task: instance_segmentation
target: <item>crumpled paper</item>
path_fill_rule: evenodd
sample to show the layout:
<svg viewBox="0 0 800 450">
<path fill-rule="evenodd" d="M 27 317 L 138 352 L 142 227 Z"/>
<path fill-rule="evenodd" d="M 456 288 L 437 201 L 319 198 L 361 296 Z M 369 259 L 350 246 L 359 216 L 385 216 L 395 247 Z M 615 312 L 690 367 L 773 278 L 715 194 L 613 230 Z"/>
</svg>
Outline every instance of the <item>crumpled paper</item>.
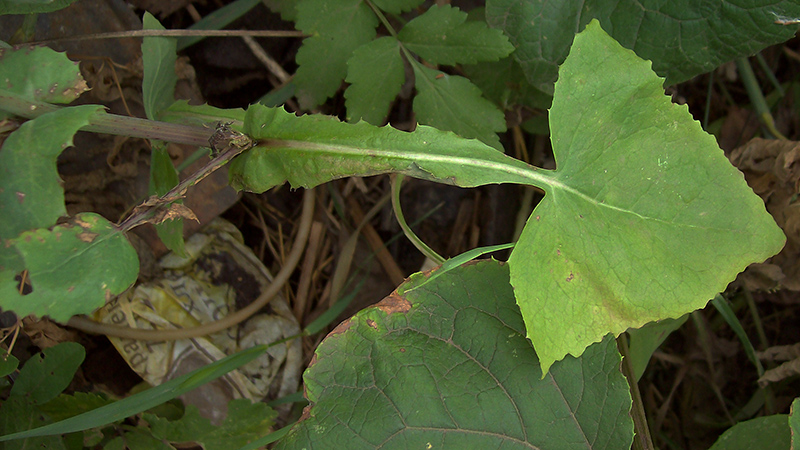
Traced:
<svg viewBox="0 0 800 450">
<path fill-rule="evenodd" d="M 188 328 L 222 318 L 230 311 L 234 311 L 254 301 L 273 279 L 268 271 L 245 245 L 238 228 L 221 219 L 216 219 L 186 241 L 187 258 L 168 253 L 158 262 L 164 272 L 155 280 L 140 284 L 108 303 L 95 313 L 96 320 L 106 323 L 144 329 Z M 109 337 L 111 341 L 132 369 L 151 385 L 158 385 L 236 352 L 256 345 L 267 344 L 300 334 L 300 327 L 284 299 L 277 295 L 263 310 L 236 327 L 205 337 L 165 342 L 149 342 Z M 302 350 L 300 340 L 296 339 L 272 347 L 262 356 L 237 370 L 182 396 L 183 402 L 197 406 L 201 413 L 217 425 L 226 417 L 228 401 L 237 398 L 246 398 L 256 401 L 281 397 L 298 391 L 302 367 Z"/>
</svg>

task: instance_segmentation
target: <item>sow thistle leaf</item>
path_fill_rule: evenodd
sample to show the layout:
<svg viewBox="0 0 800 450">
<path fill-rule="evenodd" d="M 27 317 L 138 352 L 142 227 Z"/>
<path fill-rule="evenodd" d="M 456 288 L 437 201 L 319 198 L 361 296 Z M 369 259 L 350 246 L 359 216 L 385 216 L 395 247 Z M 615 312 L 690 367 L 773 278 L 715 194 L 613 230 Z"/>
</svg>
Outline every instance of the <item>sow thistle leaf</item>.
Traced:
<svg viewBox="0 0 800 450">
<path fill-rule="evenodd" d="M 269 108 L 262 105 L 251 105 L 246 114 L 245 133 L 260 141 L 259 145 L 243 153 L 230 163 L 231 184 L 234 188 L 260 192 L 289 181 L 293 187 L 311 187 L 342 177 L 375 175 L 383 173 L 396 172 L 419 178 L 465 187 L 499 183 L 541 184 L 547 182 L 544 171 L 507 156 L 476 140 L 463 139 L 451 133 L 420 125 L 412 134 L 387 127 L 376 127 L 363 122 L 352 124 L 339 122 L 336 118 L 319 115 L 296 116 L 280 108 Z"/>
<path fill-rule="evenodd" d="M 557 166 L 542 202 L 534 210 L 511 256 L 511 280 L 532 341 L 544 370 L 567 354 L 580 355 L 586 347 L 609 333 L 616 335 L 631 327 L 666 318 L 675 318 L 702 307 L 750 263 L 762 261 L 780 250 L 785 238 L 757 196 L 747 186 L 741 173 L 729 163 L 711 135 L 706 134 L 684 106 L 674 105 L 662 90 L 662 80 L 650 70 L 650 64 L 615 42 L 594 21 L 576 37 L 570 54 L 561 68 L 550 115 L 551 136 Z"/>
<path fill-rule="evenodd" d="M 39 229 L 22 233 L 19 237 L 6 241 L 17 253 L 19 259 L 14 263 L 28 270 L 26 277 L 31 282 L 32 292 L 18 291 L 20 275 L 15 271 L 20 267 L 0 268 L 0 308 L 10 310 L 21 316 L 32 314 L 40 317 L 46 315 L 59 322 L 65 322 L 74 315 L 90 313 L 104 304 L 106 300 L 122 292 L 134 282 L 138 274 L 138 256 L 124 235 L 115 229 L 111 223 L 95 213 L 81 213 L 68 222 L 51 229 Z"/>
<path fill-rule="evenodd" d="M 63 104 L 70 103 L 89 88 L 79 71 L 78 63 L 68 59 L 65 53 L 59 53 L 47 47 L 31 47 L 23 46 L 15 48 L 0 48 L 0 80 L 3 80 L 3 89 L 22 95 L 32 100 Z"/>
<path fill-rule="evenodd" d="M 297 17 L 296 28 L 312 36 L 305 39 L 296 57 L 298 68 L 294 78 L 299 90 L 297 96 L 303 108 L 308 109 L 315 107 L 336 93 L 347 74 L 347 61 L 358 47 L 369 42 L 375 37 L 378 20 L 368 6 L 361 0 L 305 0 L 297 4 Z"/>
<path fill-rule="evenodd" d="M 375 125 L 381 125 L 386 117 L 394 99 L 400 91 L 405 77 L 403 62 L 397 40 L 391 37 L 382 37 L 358 48 L 347 62 L 348 68 L 348 75 L 345 81 L 351 84 L 345 92 L 348 121 L 355 121 L 362 120 Z"/>
<path fill-rule="evenodd" d="M 468 138 L 476 138 L 501 151 L 502 146 L 496 133 L 506 130 L 504 114 L 492 103 L 483 97 L 479 88 L 463 77 L 447 75 L 440 71 L 428 68 L 419 64 L 414 64 L 415 84 L 417 91 L 413 106 L 418 122 L 441 129 L 452 131 L 460 136 Z"/>
<path fill-rule="evenodd" d="M 491 29 L 482 21 L 467 21 L 467 13 L 447 5 L 442 6 L 433 6 L 423 14 L 412 20 L 399 32 L 398 37 L 404 44 L 406 48 L 434 64 L 454 65 L 459 63 L 472 64 L 482 61 L 496 61 L 510 54 L 515 49 L 500 30 Z"/>
<path fill-rule="evenodd" d="M 174 96 L 175 87 L 177 82 L 177 76 L 175 72 L 177 39 L 166 37 L 144 37 L 142 45 L 143 80 L 142 86 L 143 90 L 143 102 L 147 118 L 153 120 L 159 119 L 160 112 L 170 106 L 175 101 Z M 145 12 L 143 19 L 143 29 L 164 30 L 163 26 L 149 12 Z"/>
<path fill-rule="evenodd" d="M 311 402 L 303 417 L 279 443 L 275 449 L 429 449 L 629 449 L 634 432 L 629 412 L 631 401 L 627 384 L 619 370 L 620 356 L 611 338 L 589 348 L 582 357 L 562 360 L 542 379 L 536 354 L 525 336 L 525 327 L 515 303 L 507 266 L 492 260 L 468 263 L 428 282 L 426 274 L 418 274 L 381 302 L 341 324 L 320 344 L 304 377 L 306 398 Z"/>
</svg>

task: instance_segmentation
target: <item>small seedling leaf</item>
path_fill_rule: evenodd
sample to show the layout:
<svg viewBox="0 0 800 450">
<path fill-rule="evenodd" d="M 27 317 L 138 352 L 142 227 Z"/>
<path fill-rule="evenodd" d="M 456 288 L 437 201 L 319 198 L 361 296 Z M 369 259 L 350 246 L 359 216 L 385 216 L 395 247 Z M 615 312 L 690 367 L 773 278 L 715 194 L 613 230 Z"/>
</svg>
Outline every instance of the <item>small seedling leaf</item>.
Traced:
<svg viewBox="0 0 800 450">
<path fill-rule="evenodd" d="M 627 383 L 619 371 L 620 357 L 612 338 L 590 347 L 581 358 L 569 358 L 555 365 L 546 378 L 542 380 L 536 355 L 525 335 L 525 327 L 516 307 L 506 265 L 490 260 L 466 264 L 416 288 L 415 284 L 426 281 L 424 274 L 401 285 L 406 294 L 395 293 L 338 326 L 319 346 L 304 377 L 306 395 L 311 403 L 301 419 L 276 448 L 282 450 L 308 448 L 323 449 L 477 449 L 502 448 L 621 449 L 630 447 L 634 428 L 628 412 L 631 404 Z"/>
<path fill-rule="evenodd" d="M 10 395 L 15 397 L 24 398 L 31 404 L 39 405 L 47 402 L 55 398 L 68 386 L 85 357 L 85 350 L 81 345 L 73 342 L 64 342 L 47 349 L 28 360 L 20 371 L 20 373 L 11 390 Z"/>
<path fill-rule="evenodd" d="M 474 64 L 481 61 L 496 61 L 510 54 L 515 49 L 506 36 L 499 30 L 491 29 L 482 21 L 467 21 L 467 13 L 448 5 L 434 5 L 423 14 L 415 18 L 403 27 L 397 36 L 406 48 L 433 64 L 453 65 L 460 64 Z"/>
<path fill-rule="evenodd" d="M 348 61 L 348 74 L 346 80 L 350 85 L 345 92 L 348 121 L 355 122 L 363 120 L 374 125 L 382 125 L 385 120 L 392 103 L 402 87 L 405 77 L 403 62 L 397 40 L 391 37 L 382 37 L 360 47 L 353 52 L 353 56 Z"/>
<path fill-rule="evenodd" d="M 451 133 L 420 125 L 412 134 L 387 127 L 376 127 L 363 122 L 355 124 L 342 123 L 335 118 L 319 115 L 296 116 L 280 108 L 270 108 L 259 105 L 253 105 L 248 109 L 244 132 L 260 141 L 259 145 L 237 157 L 230 165 L 231 184 L 236 188 L 260 192 L 289 181 L 293 187 L 312 187 L 340 177 L 373 175 L 390 172 L 397 172 L 419 178 L 465 187 L 496 183 L 511 183 L 534 184 L 545 181 L 542 171 L 505 155 L 478 141 L 460 138 Z"/>
<path fill-rule="evenodd" d="M 650 64 L 618 44 L 594 22 L 575 38 L 572 51 L 561 69 L 550 114 L 551 137 L 557 166 L 552 184 L 544 188 L 547 194 L 531 215 L 510 258 L 512 283 L 531 339 L 544 368 L 568 354 L 580 355 L 584 348 L 611 332 L 615 335 L 651 321 L 677 317 L 702 307 L 751 263 L 762 261 L 780 251 L 786 239 L 760 200 L 745 183 L 743 175 L 730 164 L 712 136 L 705 133 L 684 106 L 673 104 L 663 91 L 662 80 L 650 71 Z"/>
<path fill-rule="evenodd" d="M 9 354 L 0 356 L 0 377 L 4 377 L 14 372 L 17 368 L 19 364 L 19 360 L 14 356 Z"/>
<path fill-rule="evenodd" d="M 89 124 L 92 117 L 102 110 L 101 106 L 85 105 L 56 111 L 25 122 L 4 141 L 0 153 L 0 238 L 6 239 L 15 237 L 25 230 L 52 226 L 58 218 L 66 214 L 63 189 L 61 185 L 56 166 L 56 160 L 64 149 L 72 145 L 73 136 L 80 128 Z"/>
<path fill-rule="evenodd" d="M 414 63 L 415 83 L 417 94 L 412 105 L 419 123 L 450 131 L 467 138 L 476 138 L 501 151 L 502 146 L 496 133 L 505 131 L 506 127 L 504 114 L 493 103 L 482 97 L 480 89 L 463 77 L 451 75 Z"/>
<path fill-rule="evenodd" d="M 168 37 L 144 37 L 142 46 L 143 79 L 142 83 L 144 108 L 148 119 L 158 120 L 161 112 L 169 107 L 175 101 L 174 94 L 177 78 L 175 70 L 177 39 Z M 164 30 L 163 26 L 149 12 L 145 12 L 143 19 L 143 29 Z"/>
<path fill-rule="evenodd" d="M 559 66 L 566 58 L 575 33 L 582 30 L 593 18 L 597 18 L 610 35 L 626 48 L 634 50 L 641 58 L 653 60 L 653 70 L 666 79 L 667 84 L 679 83 L 701 73 L 710 71 L 722 64 L 736 58 L 749 56 L 770 45 L 781 43 L 793 37 L 798 28 L 796 23 L 781 24 L 781 17 L 800 17 L 800 4 L 793 1 L 745 3 L 713 0 L 646 0 L 622 3 L 602 0 L 570 0 L 555 2 L 540 0 L 487 0 L 485 15 L 490 26 L 503 30 L 517 48 L 514 55 L 523 67 L 528 81 L 542 91 L 552 93 Z"/>
<path fill-rule="evenodd" d="M 296 28 L 311 36 L 305 39 L 296 56 L 298 67 L 293 81 L 299 86 L 297 96 L 303 108 L 308 109 L 315 107 L 336 93 L 347 74 L 347 62 L 355 49 L 371 41 L 375 37 L 378 20 L 368 6 L 362 0 L 304 0 L 297 5 L 297 17 Z"/>
<path fill-rule="evenodd" d="M 89 89 L 79 70 L 78 63 L 68 59 L 65 53 L 59 53 L 47 47 L 38 47 L 22 46 L 13 48 L 0 48 L 0 83 L 4 89 L 23 96 L 27 99 L 52 103 L 63 104 L 70 103 Z"/>
<path fill-rule="evenodd" d="M 95 213 L 83 213 L 52 229 L 38 229 L 22 233 L 19 237 L 9 240 L 23 260 L 32 288 L 31 292 L 18 292 L 8 295 L 5 287 L 12 282 L 16 274 L 6 269 L 0 271 L 4 287 L 0 305 L 4 309 L 13 311 L 20 316 L 31 314 L 41 317 L 47 315 L 58 322 L 65 322 L 73 315 L 90 313 L 127 288 L 135 281 L 138 274 L 138 256 L 128 240 L 110 222 Z"/>
</svg>

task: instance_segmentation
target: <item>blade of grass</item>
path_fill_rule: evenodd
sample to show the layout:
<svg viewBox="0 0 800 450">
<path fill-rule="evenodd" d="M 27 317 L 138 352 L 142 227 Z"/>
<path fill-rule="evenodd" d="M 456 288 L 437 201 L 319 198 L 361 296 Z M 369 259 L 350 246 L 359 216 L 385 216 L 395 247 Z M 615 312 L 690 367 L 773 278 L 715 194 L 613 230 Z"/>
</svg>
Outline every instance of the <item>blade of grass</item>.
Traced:
<svg viewBox="0 0 800 450">
<path fill-rule="evenodd" d="M 188 28 L 191 30 L 220 30 L 244 15 L 261 2 L 261 0 L 238 0 L 216 10 L 193 25 Z M 182 50 L 203 40 L 206 36 L 192 36 L 178 39 L 177 47 L 178 51 Z"/>
<path fill-rule="evenodd" d="M 7 435 L 0 437 L 0 442 L 26 438 L 59 435 L 104 426 L 142 412 L 179 396 L 219 377 L 253 360 L 263 353 L 270 346 L 262 345 L 242 351 L 219 360 L 209 365 L 155 387 L 110 404 L 49 425 Z"/>
</svg>

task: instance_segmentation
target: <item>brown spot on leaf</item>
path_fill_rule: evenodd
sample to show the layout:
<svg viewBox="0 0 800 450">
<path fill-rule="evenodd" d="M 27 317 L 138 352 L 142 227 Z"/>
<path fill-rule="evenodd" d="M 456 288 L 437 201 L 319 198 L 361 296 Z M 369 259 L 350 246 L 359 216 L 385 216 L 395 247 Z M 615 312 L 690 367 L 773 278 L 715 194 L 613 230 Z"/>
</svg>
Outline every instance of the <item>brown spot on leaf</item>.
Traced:
<svg viewBox="0 0 800 450">
<path fill-rule="evenodd" d="M 22 204 L 26 196 L 26 194 L 21 192 L 15 192 L 16 196 L 19 203 Z"/>
<path fill-rule="evenodd" d="M 573 273 L 571 272 L 567 278 L 566 279 L 567 282 L 570 282 L 575 278 Z"/>
<path fill-rule="evenodd" d="M 402 297 L 395 292 L 386 297 L 374 306 L 389 315 L 397 312 L 404 313 L 408 312 L 411 308 L 412 304 L 406 299 Z"/>
<path fill-rule="evenodd" d="M 97 233 L 86 232 L 82 232 L 77 234 L 78 239 L 84 242 L 89 243 L 93 242 L 96 239 L 98 235 Z"/>
<path fill-rule="evenodd" d="M 370 327 L 376 330 L 378 329 L 378 327 L 375 321 L 370 319 L 367 319 L 366 324 Z"/>
</svg>

